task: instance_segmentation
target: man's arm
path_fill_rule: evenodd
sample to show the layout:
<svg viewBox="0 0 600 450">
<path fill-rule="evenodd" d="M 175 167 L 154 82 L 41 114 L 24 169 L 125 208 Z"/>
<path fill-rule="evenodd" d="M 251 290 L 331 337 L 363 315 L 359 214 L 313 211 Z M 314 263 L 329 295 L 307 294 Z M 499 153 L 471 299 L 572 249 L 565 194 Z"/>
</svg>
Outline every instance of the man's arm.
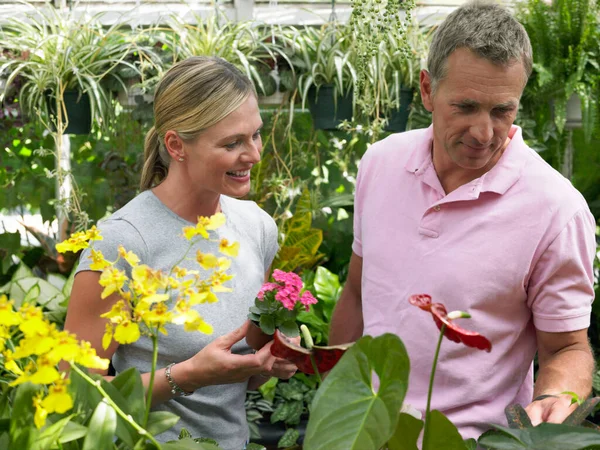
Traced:
<svg viewBox="0 0 600 450">
<path fill-rule="evenodd" d="M 329 340 L 330 345 L 342 344 L 355 341 L 361 337 L 363 332 L 362 300 L 361 293 L 362 263 L 362 258 L 353 252 L 350 260 L 348 277 L 342 293 L 334 311 L 331 324 Z"/>
<path fill-rule="evenodd" d="M 577 406 L 571 404 L 571 397 L 560 393 L 567 391 L 575 392 L 581 399 L 587 397 L 591 393 L 594 365 L 594 360 L 587 336 L 587 329 L 570 332 L 554 333 L 536 331 L 538 346 L 538 355 L 539 369 L 534 391 L 534 398 L 543 395 L 553 395 L 545 399 L 532 402 L 526 409 L 534 425 L 545 422 L 561 423 Z"/>
</svg>

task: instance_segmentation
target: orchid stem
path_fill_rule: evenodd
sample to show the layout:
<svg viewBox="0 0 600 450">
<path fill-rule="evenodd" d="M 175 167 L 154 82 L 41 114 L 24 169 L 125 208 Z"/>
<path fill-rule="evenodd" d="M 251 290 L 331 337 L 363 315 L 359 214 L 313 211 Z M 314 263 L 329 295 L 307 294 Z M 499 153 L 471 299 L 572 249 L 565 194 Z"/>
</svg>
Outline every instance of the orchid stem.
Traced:
<svg viewBox="0 0 600 450">
<path fill-rule="evenodd" d="M 440 350 L 446 327 L 446 324 L 442 324 L 440 330 L 440 334 L 434 356 L 433 364 L 432 369 L 430 376 L 430 380 L 429 385 L 427 402 L 425 416 L 425 420 L 423 436 L 423 450 L 428 450 L 429 426 L 429 420 L 431 400 L 434 381 L 439 355 Z"/>
<path fill-rule="evenodd" d="M 157 363 L 158 351 L 158 337 L 152 334 L 153 353 L 152 360 L 152 366 L 149 383 L 147 390 L 146 407 L 143 425 L 147 426 L 150 411 L 152 403 L 152 398 L 154 382 Z"/>
<path fill-rule="evenodd" d="M 160 444 L 156 440 L 151 434 L 134 421 L 132 417 L 124 412 L 112 399 L 106 391 L 102 388 L 100 380 L 95 381 L 84 372 L 75 364 L 71 364 L 71 368 L 87 382 L 99 391 L 103 397 L 104 401 L 110 405 L 120 417 L 133 427 L 137 431 L 139 435 L 148 439 L 154 444 L 157 449 L 161 448 Z"/>
</svg>

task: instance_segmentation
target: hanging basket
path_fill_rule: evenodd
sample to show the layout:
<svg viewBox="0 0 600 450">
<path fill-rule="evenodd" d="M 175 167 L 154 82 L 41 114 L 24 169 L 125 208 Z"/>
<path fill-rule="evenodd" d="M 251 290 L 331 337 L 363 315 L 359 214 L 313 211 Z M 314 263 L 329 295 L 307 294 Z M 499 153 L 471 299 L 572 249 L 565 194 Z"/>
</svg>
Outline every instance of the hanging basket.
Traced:
<svg viewBox="0 0 600 450">
<path fill-rule="evenodd" d="M 63 134 L 90 134 L 92 122 L 90 99 L 88 94 L 77 91 L 64 91 L 64 100 L 68 123 L 67 128 Z M 47 95 L 48 105 L 50 114 L 56 116 L 56 105 L 54 99 L 51 95 Z"/>
<path fill-rule="evenodd" d="M 387 123 L 384 128 L 385 131 L 397 133 L 405 131 L 410 111 L 410 107 L 412 103 L 414 91 L 409 88 L 402 88 L 400 91 L 400 104 L 399 108 L 391 110 L 388 114 L 387 119 Z"/>
<path fill-rule="evenodd" d="M 333 130 L 337 130 L 340 123 L 345 120 L 352 121 L 353 109 L 353 96 L 352 92 L 344 96 L 337 94 L 334 85 L 322 85 L 318 90 L 313 87 L 308 91 L 308 105 L 313 121 L 314 129 Z"/>
</svg>

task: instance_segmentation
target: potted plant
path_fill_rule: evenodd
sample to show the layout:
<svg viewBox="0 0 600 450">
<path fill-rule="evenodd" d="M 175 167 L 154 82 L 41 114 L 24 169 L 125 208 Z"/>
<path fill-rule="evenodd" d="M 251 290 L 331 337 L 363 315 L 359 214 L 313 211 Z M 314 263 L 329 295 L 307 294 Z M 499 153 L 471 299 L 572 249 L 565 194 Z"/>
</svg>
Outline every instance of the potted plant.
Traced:
<svg viewBox="0 0 600 450">
<path fill-rule="evenodd" d="M 269 42 L 270 34 L 267 30 L 257 27 L 251 21 L 237 22 L 231 22 L 219 8 L 215 8 L 214 13 L 206 19 L 192 12 L 193 19 L 192 23 L 177 15 L 171 15 L 168 22 L 173 32 L 171 36 L 174 62 L 193 56 L 218 56 L 235 65 L 250 78 L 259 94 L 268 95 L 274 92 L 274 80 L 270 79 L 269 73 L 271 69 L 268 64 L 279 57 L 287 58 L 278 45 Z"/>
<path fill-rule="evenodd" d="M 394 33 L 389 33 L 387 40 L 383 44 L 384 50 L 372 59 L 382 73 L 385 81 L 380 84 L 381 92 L 381 109 L 380 114 L 387 118 L 384 131 L 399 132 L 405 131 L 415 91 L 419 89 L 419 76 L 423 61 L 427 58 L 428 43 L 431 27 L 422 29 L 414 19 L 406 28 L 406 43 L 399 42 Z"/>
<path fill-rule="evenodd" d="M 108 29 L 104 28 L 98 15 L 92 17 L 61 12 L 53 8 L 39 10 L 33 7 L 24 19 L 9 18 L 8 23 L 0 32 L 0 46 L 18 56 L 8 59 L 3 57 L 0 75 L 8 74 L 7 88 L 19 77 L 24 80 L 18 94 L 20 102 L 31 117 L 39 112 L 48 129 L 55 130 L 59 135 L 74 132 L 82 134 L 89 132 L 92 122 L 101 125 L 111 110 L 110 94 L 101 82 L 106 78 L 112 78 L 121 83 L 115 69 L 125 65 L 136 68 L 124 60 L 136 49 L 134 40 L 121 30 L 122 24 L 116 23 Z M 73 107 L 75 114 L 69 114 Z"/>
<path fill-rule="evenodd" d="M 303 109 L 307 103 L 313 119 L 315 129 L 335 130 L 342 121 L 351 119 L 353 115 L 354 103 L 353 90 L 356 79 L 356 72 L 352 61 L 354 56 L 352 38 L 347 26 L 333 22 L 329 22 L 317 28 L 305 26 L 301 31 L 291 26 L 284 34 L 287 49 L 290 53 L 290 59 L 297 76 L 297 89 Z"/>
<path fill-rule="evenodd" d="M 70 151 L 64 135 L 68 133 L 88 133 L 93 123 L 103 127 L 112 111 L 111 95 L 101 81 L 111 77 L 118 79 L 115 70 L 122 65 L 134 66 L 124 61 L 136 48 L 134 39 L 121 30 L 122 24 L 116 23 L 107 29 L 103 27 L 98 15 L 91 17 L 84 15 L 77 16 L 72 12 L 65 13 L 52 8 L 38 10 L 32 6 L 24 19 L 9 18 L 8 24 L 0 30 L 0 46 L 16 56 L 9 59 L 1 57 L 0 76 L 8 74 L 6 90 L 0 95 L 0 100 L 4 100 L 7 90 L 18 78 L 23 80 L 17 95 L 25 113 L 31 118 L 41 122 L 54 139 L 56 160 L 57 200 L 55 205 L 59 224 L 60 239 L 65 239 L 70 213 L 83 214 L 77 206 L 76 194 L 70 173 Z"/>
</svg>

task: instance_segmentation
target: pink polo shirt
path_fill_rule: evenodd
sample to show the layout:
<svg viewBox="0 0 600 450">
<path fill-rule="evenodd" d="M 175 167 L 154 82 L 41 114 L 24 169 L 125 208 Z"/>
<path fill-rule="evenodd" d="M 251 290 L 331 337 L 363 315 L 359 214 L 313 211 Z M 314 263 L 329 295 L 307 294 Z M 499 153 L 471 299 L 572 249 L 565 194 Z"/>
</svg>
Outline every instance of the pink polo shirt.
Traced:
<svg viewBox="0 0 600 450">
<path fill-rule="evenodd" d="M 488 353 L 444 340 L 435 380 L 432 407 L 442 411 L 457 425 L 464 438 L 479 437 L 489 423 L 505 424 L 504 407 L 517 402 L 524 406 L 531 402 L 533 389 L 533 358 L 536 351 L 535 329 L 550 332 L 573 331 L 588 328 L 594 294 L 592 261 L 595 253 L 595 222 L 584 199 L 572 185 L 525 144 L 519 127 L 513 126 L 511 142 L 498 162 L 488 173 L 446 195 L 438 179 L 431 158 L 432 128 L 392 135 L 372 146 L 361 161 L 356 187 L 354 252 L 363 258 L 362 299 L 365 335 L 377 336 L 387 332 L 398 334 L 406 346 L 412 363 L 406 402 L 424 411 L 433 356 L 439 333 L 431 316 L 408 303 L 409 295 L 421 293 L 430 294 L 434 302 L 444 303 L 448 310 L 467 310 L 473 317 L 457 321 L 461 326 L 481 333 L 490 339 L 494 348 Z"/>
</svg>

